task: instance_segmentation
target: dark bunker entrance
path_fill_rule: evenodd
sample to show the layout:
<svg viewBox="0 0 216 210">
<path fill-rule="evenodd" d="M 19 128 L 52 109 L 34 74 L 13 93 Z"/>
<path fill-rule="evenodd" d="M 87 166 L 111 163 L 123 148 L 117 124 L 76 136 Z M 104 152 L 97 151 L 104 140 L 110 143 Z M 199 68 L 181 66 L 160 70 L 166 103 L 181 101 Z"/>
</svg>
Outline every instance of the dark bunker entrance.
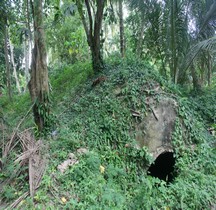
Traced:
<svg viewBox="0 0 216 210">
<path fill-rule="evenodd" d="M 155 177 L 165 181 L 168 183 L 172 182 L 173 181 L 175 177 L 174 170 L 175 162 L 175 158 L 173 152 L 163 152 L 165 153 L 160 154 L 156 159 L 150 166 L 148 170 L 148 174 L 153 177 Z"/>
</svg>

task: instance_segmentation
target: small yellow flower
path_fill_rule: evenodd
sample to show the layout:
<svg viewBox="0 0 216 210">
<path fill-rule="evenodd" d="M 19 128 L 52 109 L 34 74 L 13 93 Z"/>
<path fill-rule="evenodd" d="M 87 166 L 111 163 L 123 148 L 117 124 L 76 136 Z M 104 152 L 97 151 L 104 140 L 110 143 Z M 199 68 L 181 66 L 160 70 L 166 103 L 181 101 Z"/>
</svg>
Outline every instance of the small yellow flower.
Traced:
<svg viewBox="0 0 216 210">
<path fill-rule="evenodd" d="M 63 203 L 66 203 L 67 201 L 65 197 L 62 197 L 61 200 Z"/>
<path fill-rule="evenodd" d="M 100 167 L 100 172 L 103 174 L 105 171 L 105 166 L 104 168 L 101 164 Z"/>
</svg>

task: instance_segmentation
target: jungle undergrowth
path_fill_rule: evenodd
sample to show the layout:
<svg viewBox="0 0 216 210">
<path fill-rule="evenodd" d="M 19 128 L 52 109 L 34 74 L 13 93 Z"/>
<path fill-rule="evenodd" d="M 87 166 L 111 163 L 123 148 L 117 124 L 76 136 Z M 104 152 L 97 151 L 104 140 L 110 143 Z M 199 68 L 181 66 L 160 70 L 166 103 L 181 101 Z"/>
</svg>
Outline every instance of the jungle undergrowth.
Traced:
<svg viewBox="0 0 216 210">
<path fill-rule="evenodd" d="M 65 209 L 163 209 L 208 209 L 215 199 L 216 190 L 215 149 L 209 145 L 216 139 L 208 133 L 199 114 L 191 109 L 194 105 L 186 98 L 177 87 L 167 82 L 146 62 L 139 62 L 133 59 L 115 60 L 107 64 L 106 71 L 94 77 L 105 76 L 106 80 L 92 88 L 92 80 L 87 81 L 79 91 L 79 96 L 75 99 L 69 94 L 57 108 L 61 111 L 58 119 L 57 136 L 49 138 L 49 165 L 41 185 L 34 198 L 36 209 L 50 208 Z M 177 175 L 174 181 L 168 185 L 164 181 L 148 176 L 147 169 L 153 160 L 146 147 L 139 150 L 136 146 L 134 127 L 137 122 L 143 120 L 151 109 L 145 102 L 150 96 L 156 103 L 164 97 L 170 97 L 176 100 L 178 104 L 176 110 L 178 114 L 173 135 L 173 145 L 175 149 L 176 163 L 175 168 Z M 82 147 L 88 148 L 89 153 L 79 157 L 79 163 L 69 168 L 62 175 L 56 167 L 68 158 L 68 154 Z M 31 208 L 33 204 L 31 199 L 27 198 L 20 207 Z M 131 116 L 131 110 L 141 113 L 139 117 Z"/>
</svg>

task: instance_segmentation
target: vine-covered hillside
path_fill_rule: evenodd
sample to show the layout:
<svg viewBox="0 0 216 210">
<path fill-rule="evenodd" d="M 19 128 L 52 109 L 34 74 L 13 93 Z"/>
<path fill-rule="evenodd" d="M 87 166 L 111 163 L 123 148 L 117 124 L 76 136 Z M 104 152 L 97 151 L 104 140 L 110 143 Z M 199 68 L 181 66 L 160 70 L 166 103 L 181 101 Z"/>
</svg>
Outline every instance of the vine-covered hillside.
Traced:
<svg viewBox="0 0 216 210">
<path fill-rule="evenodd" d="M 66 84 L 60 81 L 61 75 L 53 78 L 53 95 L 58 95 L 54 107 L 55 124 L 49 138 L 44 141 L 47 146 L 44 152 L 48 160 L 47 168 L 41 184 L 34 196 L 35 209 L 157 209 L 211 209 L 215 200 L 216 179 L 215 174 L 215 151 L 213 147 L 214 138 L 207 130 L 201 116 L 194 109 L 198 106 L 182 94 L 179 88 L 165 81 L 150 64 L 136 61 L 132 58 L 124 61 L 112 62 L 106 66 L 106 70 L 93 78 L 76 90 L 75 94 L 65 94 L 64 100 L 58 93 L 62 93 L 61 84 L 67 89 Z M 176 118 L 172 138 L 172 144 L 175 163 L 173 174 L 173 180 L 169 182 L 150 176 L 148 169 L 154 160 L 147 147 L 139 147 L 136 140 L 136 125 L 141 121 L 145 121 L 146 117 L 152 112 L 152 108 L 147 101 L 152 100 L 155 106 L 165 98 L 171 98 L 175 103 Z M 23 185 L 20 177 L 15 177 L 16 182 L 4 187 L 2 194 L 4 203 L 10 202 L 23 193 L 27 188 L 28 184 Z M 31 209 L 34 201 L 27 197 L 19 204 L 19 208 Z M 8 168 L 5 173 L 1 175 L 3 179 L 8 175 L 10 168 Z M 12 154 L 19 153 L 19 149 Z M 59 82 L 54 82 L 56 77 Z M 20 174 L 25 176 L 24 172 Z"/>
</svg>

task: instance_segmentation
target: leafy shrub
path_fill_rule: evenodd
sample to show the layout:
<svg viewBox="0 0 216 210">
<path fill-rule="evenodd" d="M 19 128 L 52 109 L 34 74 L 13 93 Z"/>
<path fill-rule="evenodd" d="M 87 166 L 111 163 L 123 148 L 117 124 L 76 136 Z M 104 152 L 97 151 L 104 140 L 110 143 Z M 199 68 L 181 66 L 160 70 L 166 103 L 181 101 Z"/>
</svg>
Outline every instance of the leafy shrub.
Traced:
<svg viewBox="0 0 216 210">
<path fill-rule="evenodd" d="M 190 99 L 193 101 L 194 105 L 194 109 L 198 112 L 199 112 L 202 117 L 207 123 L 211 124 L 216 123 L 216 111 L 215 113 L 216 107 L 216 88 L 209 88 L 211 89 L 206 89 L 201 92 L 197 94 L 192 98 Z"/>
</svg>

